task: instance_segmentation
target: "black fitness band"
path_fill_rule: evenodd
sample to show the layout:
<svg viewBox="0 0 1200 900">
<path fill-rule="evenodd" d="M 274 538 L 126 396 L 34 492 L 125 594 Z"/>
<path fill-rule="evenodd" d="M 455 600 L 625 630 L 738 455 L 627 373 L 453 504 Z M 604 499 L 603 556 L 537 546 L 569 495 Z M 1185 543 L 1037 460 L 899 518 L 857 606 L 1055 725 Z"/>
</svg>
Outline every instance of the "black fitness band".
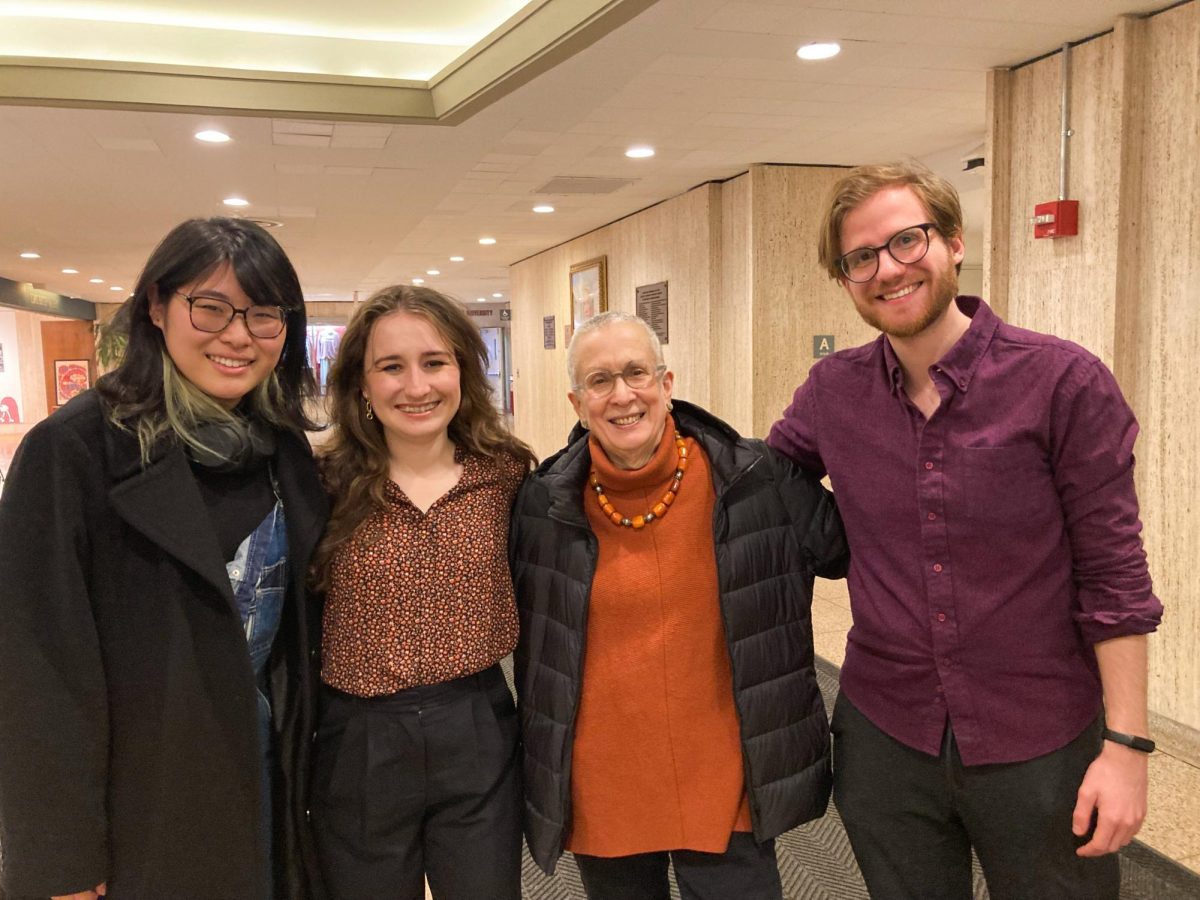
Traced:
<svg viewBox="0 0 1200 900">
<path fill-rule="evenodd" d="M 1105 728 L 1102 735 L 1104 739 L 1129 747 L 1140 752 L 1149 753 L 1154 752 L 1156 746 L 1154 741 L 1143 737 L 1123 733 Z"/>
</svg>

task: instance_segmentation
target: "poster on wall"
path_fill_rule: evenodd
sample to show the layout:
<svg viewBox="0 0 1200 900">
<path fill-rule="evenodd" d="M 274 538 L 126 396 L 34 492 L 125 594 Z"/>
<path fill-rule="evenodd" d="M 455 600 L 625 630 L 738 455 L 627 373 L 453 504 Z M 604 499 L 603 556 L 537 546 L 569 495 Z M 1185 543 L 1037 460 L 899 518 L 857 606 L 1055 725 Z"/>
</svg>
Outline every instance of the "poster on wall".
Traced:
<svg viewBox="0 0 1200 900">
<path fill-rule="evenodd" d="M 55 360 L 53 365 L 56 401 L 56 405 L 61 406 L 77 395 L 82 393 L 90 388 L 90 380 L 89 365 L 87 360 Z"/>
<path fill-rule="evenodd" d="M 602 256 L 570 266 L 570 292 L 572 307 L 572 312 L 569 320 L 571 333 L 586 320 L 607 310 L 606 257 Z"/>
<path fill-rule="evenodd" d="M 24 404 L 20 371 L 20 347 L 18 341 L 16 312 L 0 308 L 0 424 L 15 424 L 21 422 L 21 408 Z"/>
</svg>

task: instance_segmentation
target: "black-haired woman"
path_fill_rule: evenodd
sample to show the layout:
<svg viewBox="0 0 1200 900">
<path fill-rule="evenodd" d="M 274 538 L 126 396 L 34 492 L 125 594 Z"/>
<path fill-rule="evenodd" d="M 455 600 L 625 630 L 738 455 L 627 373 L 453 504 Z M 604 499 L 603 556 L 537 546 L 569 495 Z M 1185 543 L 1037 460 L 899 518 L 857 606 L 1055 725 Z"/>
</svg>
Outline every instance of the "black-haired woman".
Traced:
<svg viewBox="0 0 1200 900">
<path fill-rule="evenodd" d="M 129 340 L 121 366 L 32 430 L 19 448 L 0 505 L 0 571 L 6 581 L 0 611 L 0 893 L 18 896 L 160 900 L 167 897 L 260 898 L 313 896 L 320 888 L 309 863 L 305 792 L 315 684 L 310 665 L 320 615 L 304 597 L 304 574 L 326 518 L 326 503 L 304 432 L 313 382 L 305 351 L 305 313 L 299 281 L 283 250 L 264 230 L 241 220 L 190 219 L 170 232 L 149 258 L 129 304 Z"/>
</svg>

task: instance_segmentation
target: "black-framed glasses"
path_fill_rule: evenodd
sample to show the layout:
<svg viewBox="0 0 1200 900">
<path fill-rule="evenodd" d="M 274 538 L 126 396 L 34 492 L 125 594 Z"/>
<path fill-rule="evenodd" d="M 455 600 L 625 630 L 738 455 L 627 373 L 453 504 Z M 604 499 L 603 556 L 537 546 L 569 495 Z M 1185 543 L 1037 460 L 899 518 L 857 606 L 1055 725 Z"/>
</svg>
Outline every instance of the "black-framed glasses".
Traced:
<svg viewBox="0 0 1200 900">
<path fill-rule="evenodd" d="M 582 389 L 595 399 L 601 399 L 610 395 L 614 390 L 618 379 L 622 380 L 631 390 L 639 390 L 647 388 L 666 372 L 667 367 L 662 364 L 651 369 L 639 363 L 630 363 L 621 372 L 597 371 L 588 374 L 581 385 L 574 386 L 577 390 Z"/>
<path fill-rule="evenodd" d="M 937 228 L 936 223 L 922 223 L 904 229 L 896 233 L 885 243 L 876 247 L 864 247 L 853 250 L 841 256 L 838 261 L 841 271 L 849 281 L 856 283 L 866 283 L 876 276 L 879 266 L 880 252 L 886 250 L 898 263 L 911 264 L 920 261 L 927 254 L 930 244 L 929 230 Z"/>
<path fill-rule="evenodd" d="M 229 326 L 236 316 L 242 315 L 247 331 L 254 337 L 266 339 L 278 337 L 285 328 L 288 311 L 277 305 L 252 305 L 244 309 L 239 309 L 225 299 L 199 294 L 190 295 L 180 291 L 175 291 L 188 302 L 190 321 L 195 329 L 208 333 L 219 333 Z"/>
</svg>

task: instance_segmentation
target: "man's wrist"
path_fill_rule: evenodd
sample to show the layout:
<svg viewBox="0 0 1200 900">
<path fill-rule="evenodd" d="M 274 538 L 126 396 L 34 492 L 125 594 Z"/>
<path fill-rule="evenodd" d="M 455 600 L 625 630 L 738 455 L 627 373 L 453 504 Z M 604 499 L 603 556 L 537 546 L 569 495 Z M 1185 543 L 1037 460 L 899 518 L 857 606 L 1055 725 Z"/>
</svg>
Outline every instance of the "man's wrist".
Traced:
<svg viewBox="0 0 1200 900">
<path fill-rule="evenodd" d="M 1105 728 L 1102 734 L 1102 739 L 1116 743 L 1147 754 L 1154 752 L 1155 744 L 1153 740 L 1139 735 L 1134 735 Z"/>
</svg>

